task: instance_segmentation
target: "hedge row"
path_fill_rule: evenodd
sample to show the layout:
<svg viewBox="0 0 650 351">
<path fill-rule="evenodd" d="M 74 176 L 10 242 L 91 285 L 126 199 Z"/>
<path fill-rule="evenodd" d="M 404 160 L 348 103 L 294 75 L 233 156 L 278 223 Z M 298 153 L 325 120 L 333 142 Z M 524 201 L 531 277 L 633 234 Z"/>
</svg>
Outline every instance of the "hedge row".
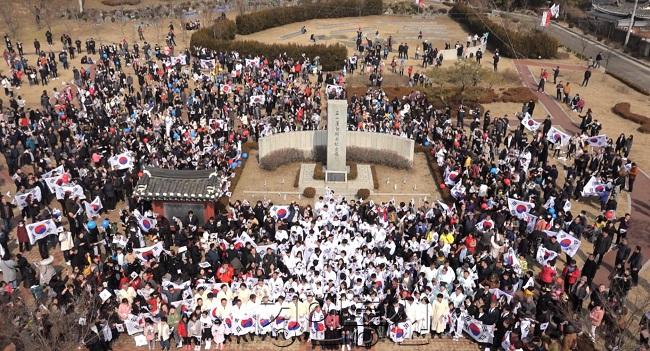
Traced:
<svg viewBox="0 0 650 351">
<path fill-rule="evenodd" d="M 382 0 L 327 0 L 314 3 L 287 7 L 270 8 L 265 10 L 237 16 L 236 21 L 237 30 L 238 34 L 249 34 L 261 31 L 266 29 L 284 25 L 313 19 L 328 18 L 355 17 L 374 15 L 381 15 L 383 12 L 383 4 Z"/>
<path fill-rule="evenodd" d="M 344 46 L 339 44 L 331 45 L 318 44 L 314 45 L 282 44 L 267 44 L 255 41 L 224 40 L 216 39 L 210 29 L 205 30 L 200 30 L 193 33 L 190 42 L 190 47 L 202 47 L 221 52 L 235 51 L 244 56 L 250 55 L 255 56 L 262 55 L 267 58 L 274 59 L 282 55 L 285 55 L 296 60 L 303 60 L 303 54 L 307 57 L 312 59 L 318 56 L 321 64 L 324 71 L 335 71 L 341 69 L 344 61 L 347 57 L 347 50 Z"/>
<path fill-rule="evenodd" d="M 353 147 L 347 147 L 346 149 L 348 164 L 351 165 L 350 176 L 356 178 L 356 174 L 352 173 L 356 170 L 356 166 L 352 167 L 353 163 L 372 164 L 378 164 L 400 169 L 410 169 L 413 165 L 407 158 L 403 157 L 395 152 L 387 150 L 378 150 L 369 148 Z M 274 170 L 283 165 L 291 163 L 311 161 L 320 162 L 326 162 L 326 146 L 317 146 L 310 152 L 306 152 L 292 148 L 282 149 L 274 151 L 259 160 L 260 168 L 267 170 Z"/>
<path fill-rule="evenodd" d="M 630 107 L 631 109 L 630 103 L 625 102 L 623 103 L 618 103 L 611 109 L 615 114 L 627 120 L 640 124 L 637 130 L 645 134 L 650 133 L 650 118 L 646 116 L 631 112 Z"/>
<path fill-rule="evenodd" d="M 225 18 L 219 18 L 211 27 L 204 29 L 199 30 L 207 30 L 211 32 L 213 38 L 221 40 L 234 40 L 236 35 L 236 31 L 237 29 L 235 24 L 232 20 Z"/>
<path fill-rule="evenodd" d="M 507 57 L 516 58 L 540 58 L 548 59 L 556 56 L 559 45 L 557 40 L 544 32 L 533 30 L 525 32 L 520 32 L 503 26 L 492 21 L 486 14 L 480 13 L 468 6 L 456 3 L 449 13 L 452 18 L 464 25 L 473 33 L 482 33 L 489 32 L 489 42 L 499 49 L 500 54 Z"/>
</svg>

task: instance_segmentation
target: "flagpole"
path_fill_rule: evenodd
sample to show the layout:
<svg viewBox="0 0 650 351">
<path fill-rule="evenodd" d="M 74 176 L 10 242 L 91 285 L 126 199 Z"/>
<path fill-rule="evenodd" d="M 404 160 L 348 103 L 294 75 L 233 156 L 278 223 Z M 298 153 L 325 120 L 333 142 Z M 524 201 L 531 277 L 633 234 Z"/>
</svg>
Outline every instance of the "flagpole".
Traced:
<svg viewBox="0 0 650 351">
<path fill-rule="evenodd" d="M 638 4 L 638 0 L 635 0 L 635 2 L 633 10 L 630 21 L 624 44 L 624 47 L 627 47 L 633 26 L 637 8 Z"/>
</svg>

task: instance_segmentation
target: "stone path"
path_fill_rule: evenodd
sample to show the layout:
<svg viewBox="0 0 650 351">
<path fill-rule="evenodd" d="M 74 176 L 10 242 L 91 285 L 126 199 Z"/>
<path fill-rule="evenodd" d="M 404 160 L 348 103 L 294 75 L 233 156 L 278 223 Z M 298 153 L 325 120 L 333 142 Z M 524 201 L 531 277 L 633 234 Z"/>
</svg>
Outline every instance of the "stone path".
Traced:
<svg viewBox="0 0 650 351">
<path fill-rule="evenodd" d="M 645 271 L 650 255 L 650 190 L 650 178 L 647 173 L 642 171 L 636 180 L 634 185 L 635 191 L 631 193 L 632 205 L 632 224 L 627 236 L 631 245 L 640 245 L 642 248 L 643 256 L 647 263 L 643 268 Z M 557 100 L 553 96 L 538 92 L 534 92 L 544 106 L 553 118 L 553 124 L 559 125 L 565 130 L 572 133 L 578 132 L 579 128 L 564 111 Z M 552 62 L 544 61 L 516 60 L 514 64 L 524 85 L 530 87 L 535 91 L 537 86 L 537 82 L 529 68 L 531 66 L 537 66 L 556 67 Z M 599 270 L 595 280 L 598 283 L 607 283 L 609 272 L 613 267 L 616 251 L 611 251 L 605 255 L 602 266 Z M 560 70 L 584 70 L 585 66 L 573 65 L 560 65 Z M 554 89 L 551 87 L 553 94 Z"/>
</svg>

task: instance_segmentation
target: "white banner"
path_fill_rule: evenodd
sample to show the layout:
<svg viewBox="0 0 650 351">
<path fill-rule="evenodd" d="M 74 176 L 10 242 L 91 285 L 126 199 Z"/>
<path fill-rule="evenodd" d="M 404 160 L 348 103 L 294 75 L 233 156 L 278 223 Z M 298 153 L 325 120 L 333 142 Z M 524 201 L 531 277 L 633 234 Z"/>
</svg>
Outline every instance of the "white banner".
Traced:
<svg viewBox="0 0 650 351">
<path fill-rule="evenodd" d="M 21 193 L 16 193 L 13 203 L 17 205 L 21 209 L 22 209 L 29 205 L 29 200 L 34 199 L 40 202 L 42 198 L 41 190 L 38 186 Z"/>
<path fill-rule="evenodd" d="M 215 60 L 213 59 L 209 60 L 201 59 L 200 62 L 200 66 L 202 70 L 210 70 L 210 71 L 214 70 L 215 66 Z"/>
</svg>

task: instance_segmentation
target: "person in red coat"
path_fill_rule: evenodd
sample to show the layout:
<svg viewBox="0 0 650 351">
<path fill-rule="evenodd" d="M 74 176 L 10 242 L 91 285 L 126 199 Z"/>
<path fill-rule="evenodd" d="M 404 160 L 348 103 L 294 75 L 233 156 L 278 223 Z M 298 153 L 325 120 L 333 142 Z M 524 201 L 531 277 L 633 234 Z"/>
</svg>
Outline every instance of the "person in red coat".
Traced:
<svg viewBox="0 0 650 351">
<path fill-rule="evenodd" d="M 187 346 L 192 344 L 191 343 L 189 335 L 187 328 L 188 318 L 186 315 L 184 315 L 178 325 L 178 334 L 181 339 L 182 339 L 182 344 Z"/>
<path fill-rule="evenodd" d="M 566 292 L 570 291 L 571 287 L 578 281 L 581 275 L 581 271 L 577 266 L 575 260 L 571 259 L 565 267 L 562 272 L 562 276 L 564 280 L 564 288 Z"/>
<path fill-rule="evenodd" d="M 31 247 L 29 237 L 26 228 L 24 220 L 21 220 L 18 225 L 16 229 L 16 233 L 19 245 L 19 250 L 21 253 L 25 251 L 30 251 Z"/>
<path fill-rule="evenodd" d="M 555 265 L 555 261 L 553 260 L 543 267 L 538 276 L 541 283 L 545 285 L 549 285 L 553 283 L 555 278 L 557 274 L 557 272 L 554 266 Z"/>
<path fill-rule="evenodd" d="M 475 255 L 474 254 L 476 250 L 477 242 L 473 235 L 471 233 L 466 237 L 465 241 L 465 245 L 467 248 L 467 249 L 471 255 Z"/>
<path fill-rule="evenodd" d="M 221 265 L 217 271 L 216 274 L 216 278 L 217 278 L 219 282 L 226 283 L 228 284 L 232 282 L 234 275 L 234 270 L 232 266 L 226 263 L 222 265 Z"/>
</svg>

